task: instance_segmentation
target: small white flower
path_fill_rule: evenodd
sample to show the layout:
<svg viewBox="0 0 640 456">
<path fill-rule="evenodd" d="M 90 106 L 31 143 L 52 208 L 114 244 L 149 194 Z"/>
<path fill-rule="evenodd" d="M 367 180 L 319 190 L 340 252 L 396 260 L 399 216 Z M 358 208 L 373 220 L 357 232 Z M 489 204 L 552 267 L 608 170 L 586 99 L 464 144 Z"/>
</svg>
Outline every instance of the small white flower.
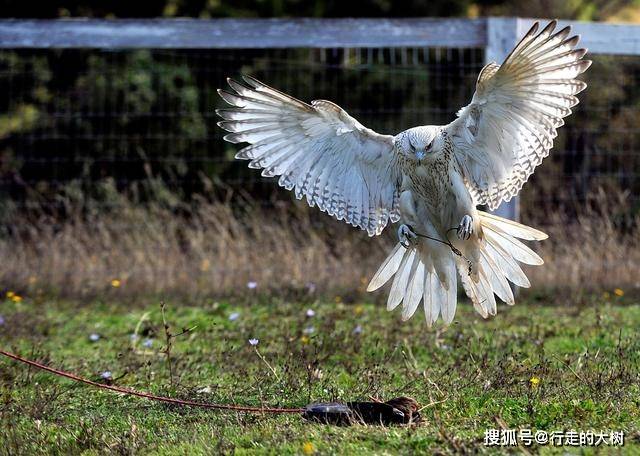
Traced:
<svg viewBox="0 0 640 456">
<path fill-rule="evenodd" d="M 248 341 L 250 345 L 254 346 L 258 345 L 259 341 L 259 339 L 253 338 L 251 339 L 248 340 Z"/>
<path fill-rule="evenodd" d="M 358 335 L 362 333 L 363 331 L 363 329 L 361 325 L 358 325 L 354 328 L 353 333 L 353 334 Z"/>
<path fill-rule="evenodd" d="M 240 313 L 238 312 L 234 312 L 230 314 L 228 318 L 229 321 L 233 321 L 237 320 L 240 316 Z"/>
<path fill-rule="evenodd" d="M 112 379 L 112 375 L 111 371 L 105 371 L 100 374 L 100 377 L 106 380 L 108 380 Z"/>
<path fill-rule="evenodd" d="M 303 331 L 304 334 L 309 335 L 314 333 L 315 332 L 315 328 L 312 326 L 307 326 Z"/>
<path fill-rule="evenodd" d="M 306 285 L 306 288 L 309 293 L 314 293 L 316 290 L 316 284 L 312 282 L 308 282 Z"/>
<path fill-rule="evenodd" d="M 144 340 L 142 344 L 144 347 L 148 348 L 152 347 L 153 344 L 153 340 L 148 338 Z"/>
<path fill-rule="evenodd" d="M 139 340 L 137 339 L 139 338 L 138 334 L 134 333 L 130 335 L 130 340 L 133 341 Z"/>
<path fill-rule="evenodd" d="M 93 342 L 97 342 L 100 338 L 100 335 L 96 333 L 91 333 L 89 336 L 89 340 Z"/>
<path fill-rule="evenodd" d="M 249 281 L 247 284 L 247 288 L 252 289 L 256 289 L 258 284 L 254 281 Z"/>
<path fill-rule="evenodd" d="M 312 309 L 307 309 L 306 314 L 306 316 L 310 318 L 315 316 L 316 314 L 316 312 Z"/>
</svg>

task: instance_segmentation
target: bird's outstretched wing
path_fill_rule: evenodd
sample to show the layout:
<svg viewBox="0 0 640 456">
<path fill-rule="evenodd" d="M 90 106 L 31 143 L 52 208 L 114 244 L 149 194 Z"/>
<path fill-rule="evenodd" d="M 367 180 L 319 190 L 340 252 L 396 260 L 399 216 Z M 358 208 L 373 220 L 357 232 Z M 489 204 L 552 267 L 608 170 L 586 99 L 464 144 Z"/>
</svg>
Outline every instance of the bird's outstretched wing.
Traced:
<svg viewBox="0 0 640 456">
<path fill-rule="evenodd" d="M 268 86 L 250 77 L 243 77 L 249 87 L 229 79 L 228 82 L 233 92 L 219 90 L 219 95 L 233 107 L 215 111 L 224 119 L 217 125 L 230 132 L 223 139 L 233 143 L 246 142 L 252 144 L 238 152 L 235 158 L 250 160 L 249 167 L 263 170 L 262 176 L 280 176 L 278 182 L 282 187 L 294 191 L 297 198 L 306 197 L 309 204 L 341 220 L 367 231 L 370 236 L 379 234 L 390 220 L 394 222 L 398 220 L 400 173 L 395 161 L 392 136 L 382 135 L 366 128 L 337 105 L 325 100 L 317 100 L 307 104 Z"/>
<path fill-rule="evenodd" d="M 478 204 L 485 204 L 491 209 L 495 209 L 503 200 L 508 201 L 517 194 L 534 170 L 549 153 L 558 128 L 564 124 L 563 118 L 571 113 L 571 108 L 578 103 L 577 94 L 586 88 L 586 83 L 574 79 L 589 67 L 592 62 L 582 59 L 587 49 L 575 49 L 580 36 L 568 37 L 571 27 L 566 27 L 555 33 L 556 21 L 552 21 L 539 34 L 537 21 L 501 65 L 490 63 L 483 68 L 477 80 L 476 90 L 471 103 L 458 112 L 458 118 L 444 129 L 452 138 L 456 157 L 462 168 L 467 185 Z"/>
</svg>

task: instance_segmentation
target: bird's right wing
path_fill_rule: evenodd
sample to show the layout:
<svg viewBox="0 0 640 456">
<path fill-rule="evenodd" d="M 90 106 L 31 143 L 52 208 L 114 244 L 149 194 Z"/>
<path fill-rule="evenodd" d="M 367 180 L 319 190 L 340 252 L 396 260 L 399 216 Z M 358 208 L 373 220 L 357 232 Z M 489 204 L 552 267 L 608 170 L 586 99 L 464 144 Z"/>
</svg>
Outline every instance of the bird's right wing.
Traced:
<svg viewBox="0 0 640 456">
<path fill-rule="evenodd" d="M 477 80 L 476 91 L 470 104 L 459 111 L 457 119 L 445 128 L 454 145 L 454 153 L 463 171 L 467 186 L 478 204 L 485 204 L 493 210 L 503 201 L 508 201 L 518 193 L 535 169 L 549 153 L 558 128 L 564 124 L 563 118 L 571 114 L 572 109 L 578 102 L 576 95 L 585 88 L 587 84 L 575 78 L 590 66 L 591 62 L 582 59 L 587 49 L 576 49 L 580 36 L 569 37 L 570 26 L 555 32 L 556 21 L 552 21 L 542 31 L 538 32 L 538 22 L 534 25 L 501 65 L 492 63 L 484 67 Z"/>
<path fill-rule="evenodd" d="M 233 143 L 246 142 L 252 144 L 238 152 L 235 158 L 250 160 L 249 167 L 263 170 L 262 176 L 280 176 L 278 183 L 284 188 L 294 191 L 297 198 L 306 197 L 310 206 L 317 205 L 322 211 L 368 232 L 370 236 L 379 234 L 391 219 L 392 223 L 399 219 L 398 203 L 401 174 L 396 163 L 392 136 L 382 135 L 366 128 L 337 105 L 325 100 L 314 100 L 310 105 L 276 90 L 250 77 L 243 77 L 248 86 L 227 80 L 233 92 L 219 90 L 219 94 L 232 108 L 218 109 L 217 113 L 224 119 L 217 125 L 230 132 L 223 139 Z"/>
</svg>

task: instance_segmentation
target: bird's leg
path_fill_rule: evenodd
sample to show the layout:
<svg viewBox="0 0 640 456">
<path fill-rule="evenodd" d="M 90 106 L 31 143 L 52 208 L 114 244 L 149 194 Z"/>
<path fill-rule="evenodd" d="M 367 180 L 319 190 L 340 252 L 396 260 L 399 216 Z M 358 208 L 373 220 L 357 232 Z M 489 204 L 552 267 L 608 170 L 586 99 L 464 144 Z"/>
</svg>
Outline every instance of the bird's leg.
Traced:
<svg viewBox="0 0 640 456">
<path fill-rule="evenodd" d="M 464 215 L 462 218 L 460 223 L 457 228 L 457 235 L 460 240 L 468 240 L 473 233 L 473 218 L 469 215 Z"/>
<path fill-rule="evenodd" d="M 399 242 L 407 249 L 417 244 L 418 242 L 418 238 L 416 234 L 413 230 L 411 226 L 406 224 L 401 224 L 398 230 L 398 234 Z"/>
<path fill-rule="evenodd" d="M 410 180 L 404 175 L 399 200 L 399 206 L 402 219 L 405 223 L 401 224 L 398 230 L 398 235 L 399 241 L 406 249 L 418 244 L 418 237 L 413 229 L 412 225 L 416 226 L 418 223 L 418 218 L 416 210 L 416 202 L 412 192 Z"/>
</svg>

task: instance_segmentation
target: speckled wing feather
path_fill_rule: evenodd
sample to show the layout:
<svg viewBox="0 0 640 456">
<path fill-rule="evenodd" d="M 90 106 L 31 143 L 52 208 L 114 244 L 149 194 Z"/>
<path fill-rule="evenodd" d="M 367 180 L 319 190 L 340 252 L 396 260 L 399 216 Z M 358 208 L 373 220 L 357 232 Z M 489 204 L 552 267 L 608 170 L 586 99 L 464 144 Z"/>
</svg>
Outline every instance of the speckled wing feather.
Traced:
<svg viewBox="0 0 640 456">
<path fill-rule="evenodd" d="M 263 170 L 262 176 L 280 176 L 278 182 L 282 187 L 294 191 L 297 198 L 306 197 L 308 203 L 337 218 L 366 231 L 372 236 L 380 233 L 390 220 L 394 222 L 398 220 L 398 190 L 400 183 L 400 172 L 395 163 L 392 136 L 382 135 L 366 128 L 337 105 L 326 100 L 317 100 L 308 104 L 276 90 L 250 77 L 244 77 L 247 86 L 228 79 L 232 92 L 220 90 L 219 95 L 233 107 L 216 111 L 224 119 L 218 125 L 229 132 L 223 139 L 233 143 L 246 142 L 250 144 L 237 153 L 236 158 L 250 160 L 249 167 Z"/>
<path fill-rule="evenodd" d="M 587 49 L 575 49 L 580 36 L 568 37 L 571 28 L 567 27 L 554 33 L 557 21 L 553 21 L 538 33 L 538 22 L 534 25 L 501 65 L 491 63 L 484 67 L 477 80 L 476 91 L 470 104 L 459 111 L 457 119 L 445 128 L 452 139 L 455 155 L 463 170 L 467 185 L 478 204 L 485 204 L 493 210 L 503 201 L 508 201 L 518 193 L 535 169 L 549 153 L 558 128 L 564 124 L 563 118 L 572 113 L 571 108 L 578 103 L 577 94 L 586 88 L 586 83 L 574 79 L 589 67 L 592 62 L 582 59 Z"/>
</svg>

